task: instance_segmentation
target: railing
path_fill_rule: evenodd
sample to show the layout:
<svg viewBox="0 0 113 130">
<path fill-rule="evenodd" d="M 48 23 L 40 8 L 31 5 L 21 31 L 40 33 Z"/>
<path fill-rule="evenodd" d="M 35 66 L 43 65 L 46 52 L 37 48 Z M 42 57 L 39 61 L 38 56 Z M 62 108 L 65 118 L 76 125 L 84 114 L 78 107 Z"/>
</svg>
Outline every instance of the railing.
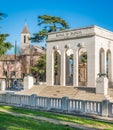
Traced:
<svg viewBox="0 0 113 130">
<path fill-rule="evenodd" d="M 50 98 L 50 107 L 53 109 L 59 109 L 60 111 L 61 107 L 61 99 L 59 98 Z"/>
<path fill-rule="evenodd" d="M 109 116 L 113 117 L 113 102 L 109 102 L 108 100 L 105 100 L 101 102 L 97 101 L 88 101 L 80 100 L 70 99 L 67 97 L 57 98 L 41 97 L 34 94 L 30 96 L 26 95 L 20 95 L 7 93 L 5 94 L 0 94 L 0 103 L 2 104 L 16 106 L 30 108 L 34 109 L 47 110 L 59 111 L 69 113 L 77 113 L 92 114 L 104 116 Z"/>
<path fill-rule="evenodd" d="M 75 111 L 82 112 L 82 101 L 81 100 L 77 100 L 69 99 L 69 104 L 68 109 L 71 111 Z"/>
<path fill-rule="evenodd" d="M 35 106 L 41 108 L 46 108 L 47 104 L 47 98 L 45 97 L 37 97 L 36 95 L 36 99 Z"/>
<path fill-rule="evenodd" d="M 86 111 L 87 113 L 91 113 L 100 115 L 101 113 L 101 109 L 100 105 L 101 107 L 101 102 L 91 101 L 86 101 Z"/>
</svg>

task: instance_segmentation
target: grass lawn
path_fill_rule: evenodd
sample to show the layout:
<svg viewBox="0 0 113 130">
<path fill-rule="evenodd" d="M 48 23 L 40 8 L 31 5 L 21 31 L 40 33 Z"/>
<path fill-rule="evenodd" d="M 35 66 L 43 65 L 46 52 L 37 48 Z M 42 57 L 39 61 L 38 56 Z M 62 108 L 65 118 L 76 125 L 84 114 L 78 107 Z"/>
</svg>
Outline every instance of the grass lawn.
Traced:
<svg viewBox="0 0 113 130">
<path fill-rule="evenodd" d="M 33 119 L 24 117 L 16 117 L 9 114 L 8 114 L 1 112 L 0 113 L 0 130 L 72 130 L 74 129 L 67 127 L 69 126 L 64 125 L 66 126 L 62 125 L 57 125 L 43 121 Z"/>
<path fill-rule="evenodd" d="M 72 122 L 83 125 L 91 127 L 104 129 L 109 130 L 113 130 L 113 123 L 107 122 L 96 120 L 89 119 L 80 117 L 67 115 L 61 114 L 57 114 L 50 112 L 44 112 L 35 110 L 31 110 L 20 108 L 13 107 L 9 106 L 0 106 L 1 111 L 2 110 L 6 110 L 12 112 L 20 113 L 28 115 L 36 116 L 40 116 L 54 119 L 61 120 L 65 121 Z M 17 117 L 17 119 L 15 118 L 16 121 L 18 119 L 25 120 L 27 119 L 22 118 L 24 119 L 22 119 L 19 117 Z M 34 122 L 33 120 L 34 125 L 37 125 L 35 124 L 36 122 L 40 124 L 45 122 L 40 122 L 40 123 L 36 121 Z M 50 129 L 48 130 L 60 130 L 60 127 L 59 129 L 55 128 Z M 61 128 L 61 130 L 65 129 L 65 127 L 63 128 Z M 1 119 L 0 119 L 1 121 L 3 120 Z M 42 127 L 41 130 L 43 130 Z M 42 126 L 44 127 L 43 124 Z M 0 116 L 1 118 L 1 114 Z M 45 128 L 44 130 L 46 130 Z M 32 120 L 31 121 L 32 123 Z"/>
</svg>

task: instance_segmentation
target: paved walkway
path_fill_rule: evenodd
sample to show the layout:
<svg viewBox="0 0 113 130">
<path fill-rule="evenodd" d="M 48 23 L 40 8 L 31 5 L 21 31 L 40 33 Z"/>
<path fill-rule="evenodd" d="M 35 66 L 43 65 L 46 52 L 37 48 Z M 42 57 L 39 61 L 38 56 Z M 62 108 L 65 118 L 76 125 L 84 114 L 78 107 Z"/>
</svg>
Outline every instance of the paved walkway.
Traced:
<svg viewBox="0 0 113 130">
<path fill-rule="evenodd" d="M 88 127 L 78 124 L 70 122 L 68 122 L 60 120 L 53 119 L 44 117 L 33 116 L 19 113 L 11 112 L 10 112 L 6 110 L 0 110 L 2 112 L 15 116 L 24 117 L 22 116 L 26 117 L 38 120 L 40 120 L 52 123 L 57 124 L 67 125 L 75 129 L 76 130 L 77 130 L 77 128 L 84 130 L 100 130 L 98 129 L 93 128 L 89 127 Z"/>
</svg>

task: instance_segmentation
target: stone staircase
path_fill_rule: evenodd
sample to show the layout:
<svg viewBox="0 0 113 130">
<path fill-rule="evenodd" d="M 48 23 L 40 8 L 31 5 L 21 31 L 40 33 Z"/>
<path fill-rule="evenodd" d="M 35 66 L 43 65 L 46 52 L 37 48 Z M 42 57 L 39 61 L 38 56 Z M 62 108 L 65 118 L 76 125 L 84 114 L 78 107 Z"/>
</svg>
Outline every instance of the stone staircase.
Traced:
<svg viewBox="0 0 113 130">
<path fill-rule="evenodd" d="M 64 86 L 66 87 L 62 86 L 51 86 L 39 85 L 35 85 L 33 88 L 28 90 L 24 90 L 20 92 L 18 92 L 18 94 L 22 94 L 27 95 L 37 94 L 39 96 L 49 97 L 60 98 L 65 97 L 65 96 L 70 98 L 71 99 L 87 100 L 96 101 L 108 100 L 113 101 L 112 96 L 113 98 L 113 88 L 111 93 L 110 89 L 109 91 L 110 91 L 108 95 L 106 96 L 105 96 L 102 94 L 97 94 L 95 93 L 96 89 L 94 88 L 84 87 L 80 87 Z"/>
<path fill-rule="evenodd" d="M 113 102 L 113 88 L 112 87 L 108 89 L 108 94 L 106 98 L 112 102 Z"/>
<path fill-rule="evenodd" d="M 113 88 L 109 88 L 108 90 L 108 94 L 113 97 Z"/>
<path fill-rule="evenodd" d="M 96 89 L 95 88 L 83 87 L 79 87 L 77 88 L 79 92 L 76 94 L 74 98 L 84 100 L 88 100 L 91 101 L 89 100 L 94 101 L 100 101 L 105 100 L 105 96 L 101 94 L 96 94 Z"/>
<path fill-rule="evenodd" d="M 112 97 L 109 95 L 104 96 L 107 97 L 105 98 L 111 102 L 113 102 L 113 97 Z"/>
<path fill-rule="evenodd" d="M 71 87 L 66 86 L 68 87 L 59 86 L 61 87 L 57 86 L 52 87 L 54 86 L 47 86 L 44 90 L 39 93 L 40 96 L 54 97 L 58 97 L 61 98 L 66 96 L 67 97 L 73 97 L 75 95 L 77 95 L 75 94 L 79 91 L 75 88 Z"/>
<path fill-rule="evenodd" d="M 23 94 L 28 95 L 37 94 L 37 95 L 47 86 L 43 85 L 35 85 L 30 89 L 26 89 L 15 93 L 20 94 L 22 94 L 25 95 Z"/>
</svg>

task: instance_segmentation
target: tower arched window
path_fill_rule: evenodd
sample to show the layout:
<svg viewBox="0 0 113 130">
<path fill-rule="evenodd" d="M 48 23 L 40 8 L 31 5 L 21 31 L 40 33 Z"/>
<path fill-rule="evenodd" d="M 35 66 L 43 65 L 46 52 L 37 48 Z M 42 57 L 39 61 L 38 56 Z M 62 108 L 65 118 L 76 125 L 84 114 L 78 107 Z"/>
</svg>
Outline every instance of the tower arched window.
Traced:
<svg viewBox="0 0 113 130">
<path fill-rule="evenodd" d="M 24 43 L 26 43 L 26 36 L 24 34 Z"/>
</svg>

